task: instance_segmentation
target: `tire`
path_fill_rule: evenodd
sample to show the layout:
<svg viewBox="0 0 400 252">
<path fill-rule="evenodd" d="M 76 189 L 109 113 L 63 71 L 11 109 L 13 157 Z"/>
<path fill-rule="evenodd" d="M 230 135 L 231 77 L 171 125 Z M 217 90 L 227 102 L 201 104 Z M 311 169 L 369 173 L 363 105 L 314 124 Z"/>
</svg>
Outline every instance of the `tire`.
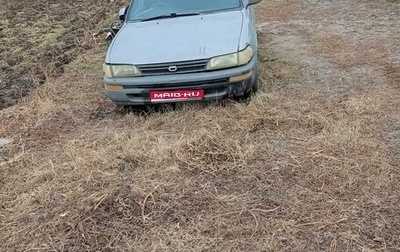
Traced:
<svg viewBox="0 0 400 252">
<path fill-rule="evenodd" d="M 247 99 L 252 97 L 259 89 L 259 83 L 258 78 L 253 84 L 251 88 L 243 94 L 240 98 L 243 99 Z"/>
</svg>

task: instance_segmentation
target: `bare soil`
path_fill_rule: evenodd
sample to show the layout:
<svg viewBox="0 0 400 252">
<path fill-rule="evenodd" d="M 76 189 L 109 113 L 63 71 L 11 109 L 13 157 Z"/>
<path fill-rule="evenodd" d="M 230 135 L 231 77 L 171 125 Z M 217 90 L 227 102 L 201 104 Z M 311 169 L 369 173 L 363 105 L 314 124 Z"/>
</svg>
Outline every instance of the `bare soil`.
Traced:
<svg viewBox="0 0 400 252">
<path fill-rule="evenodd" d="M 286 1 L 270 0 L 257 5 L 260 47 L 259 54 L 262 69 L 261 90 L 249 101 L 239 103 L 227 100 L 221 102 L 186 104 L 128 111 L 119 110 L 104 95 L 101 80 L 101 64 L 104 58 L 104 48 L 96 47 L 77 57 L 59 78 L 51 78 L 15 105 L 0 111 L 0 137 L 15 139 L 13 143 L 0 148 L 0 155 L 8 161 L 0 166 L 0 251 L 400 251 L 400 69 L 400 3 L 396 1 L 352 0 L 348 1 L 290 0 Z"/>
</svg>

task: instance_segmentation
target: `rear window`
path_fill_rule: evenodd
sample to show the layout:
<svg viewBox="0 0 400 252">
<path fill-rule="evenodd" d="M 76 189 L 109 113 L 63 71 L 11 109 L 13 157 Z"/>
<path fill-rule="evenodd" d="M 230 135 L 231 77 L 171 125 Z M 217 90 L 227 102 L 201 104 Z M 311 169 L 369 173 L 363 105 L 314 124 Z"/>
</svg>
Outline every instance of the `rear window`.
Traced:
<svg viewBox="0 0 400 252">
<path fill-rule="evenodd" d="M 227 10 L 232 9 L 237 9 L 241 7 L 241 0 L 175 0 L 134 0 L 130 9 L 127 19 L 129 21 L 138 21 L 151 18 L 156 16 L 173 13 L 185 14 L 188 13 L 203 13 L 219 11 Z"/>
</svg>

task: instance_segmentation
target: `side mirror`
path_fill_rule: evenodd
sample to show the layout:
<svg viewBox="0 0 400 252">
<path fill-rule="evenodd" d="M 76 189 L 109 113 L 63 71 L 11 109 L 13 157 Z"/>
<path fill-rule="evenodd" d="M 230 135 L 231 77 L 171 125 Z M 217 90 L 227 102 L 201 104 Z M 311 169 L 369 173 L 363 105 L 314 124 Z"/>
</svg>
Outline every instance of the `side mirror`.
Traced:
<svg viewBox="0 0 400 252">
<path fill-rule="evenodd" d="M 128 8 L 129 7 L 124 7 L 120 9 L 118 14 L 119 18 L 119 20 L 125 21 L 126 16 Z"/>
<path fill-rule="evenodd" d="M 248 0 L 248 2 L 247 6 L 253 5 L 258 3 L 262 1 L 260 0 Z"/>
</svg>

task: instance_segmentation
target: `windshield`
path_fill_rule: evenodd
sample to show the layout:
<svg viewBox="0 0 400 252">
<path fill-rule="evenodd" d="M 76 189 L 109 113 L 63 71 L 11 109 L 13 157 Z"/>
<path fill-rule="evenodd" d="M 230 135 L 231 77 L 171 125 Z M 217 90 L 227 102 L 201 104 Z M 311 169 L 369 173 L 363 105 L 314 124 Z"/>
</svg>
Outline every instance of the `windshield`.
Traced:
<svg viewBox="0 0 400 252">
<path fill-rule="evenodd" d="M 233 9 L 237 9 L 241 7 L 241 0 L 134 0 L 131 7 L 127 17 L 127 21 L 141 21 L 164 15 L 177 14 L 183 14 L 202 13 L 226 10 Z M 174 18 L 174 15 L 170 16 Z"/>
</svg>

